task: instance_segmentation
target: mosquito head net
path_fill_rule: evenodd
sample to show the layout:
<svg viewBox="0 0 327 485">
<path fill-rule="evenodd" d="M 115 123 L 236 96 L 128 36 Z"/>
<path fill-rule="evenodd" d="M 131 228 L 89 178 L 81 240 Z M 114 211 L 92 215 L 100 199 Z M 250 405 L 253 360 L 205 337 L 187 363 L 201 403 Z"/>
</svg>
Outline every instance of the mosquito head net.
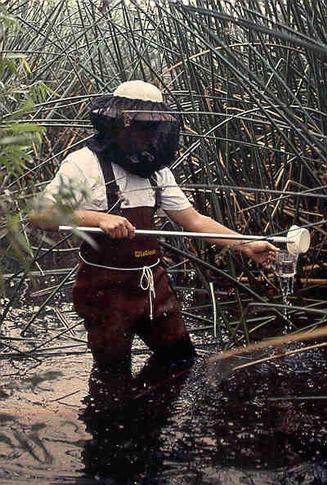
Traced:
<svg viewBox="0 0 327 485">
<path fill-rule="evenodd" d="M 88 147 L 100 157 L 104 157 L 106 161 L 120 164 L 125 170 L 148 179 L 155 171 L 170 165 L 174 158 L 178 147 L 181 121 L 178 114 L 173 112 L 163 100 L 162 92 L 152 84 L 136 80 L 123 83 L 114 91 L 113 95 L 106 95 L 96 98 L 91 107 L 90 117 L 96 132 L 94 136 L 88 143 Z"/>
</svg>

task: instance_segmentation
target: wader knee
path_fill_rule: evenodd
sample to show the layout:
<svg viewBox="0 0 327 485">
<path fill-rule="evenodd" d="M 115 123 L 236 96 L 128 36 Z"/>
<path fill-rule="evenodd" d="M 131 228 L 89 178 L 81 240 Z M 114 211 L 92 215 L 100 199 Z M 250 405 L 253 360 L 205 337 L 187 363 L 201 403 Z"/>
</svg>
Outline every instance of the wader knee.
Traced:
<svg viewBox="0 0 327 485">
<path fill-rule="evenodd" d="M 160 346 L 160 348 L 156 349 L 155 354 L 161 363 L 180 369 L 186 369 L 192 366 L 197 355 L 194 347 L 188 335 L 173 342 L 166 343 Z"/>
<path fill-rule="evenodd" d="M 94 361 L 99 370 L 110 372 L 114 374 L 118 374 L 121 372 L 126 372 L 131 366 L 131 339 L 126 337 L 126 339 L 107 339 L 104 330 L 102 334 L 98 329 L 94 332 L 90 331 L 88 333 L 88 346 L 93 354 Z"/>
</svg>

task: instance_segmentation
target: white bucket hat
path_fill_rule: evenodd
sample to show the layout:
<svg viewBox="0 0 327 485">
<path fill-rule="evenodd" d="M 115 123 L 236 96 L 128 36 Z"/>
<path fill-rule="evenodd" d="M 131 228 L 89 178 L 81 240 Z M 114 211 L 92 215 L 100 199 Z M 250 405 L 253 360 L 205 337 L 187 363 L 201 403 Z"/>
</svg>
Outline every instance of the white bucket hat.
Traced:
<svg viewBox="0 0 327 485">
<path fill-rule="evenodd" d="M 112 95 L 104 95 L 96 98 L 92 104 L 90 115 L 92 123 L 95 127 L 107 119 L 122 119 L 124 123 L 129 124 L 133 121 L 152 121 L 156 122 L 165 121 L 181 124 L 181 120 L 178 115 L 173 113 L 171 109 L 163 100 L 163 96 L 160 90 L 152 84 L 139 80 L 133 80 L 121 83 L 115 90 Z"/>
<path fill-rule="evenodd" d="M 145 82 L 140 80 L 134 80 L 125 82 L 119 85 L 113 93 L 114 96 L 126 98 L 131 99 L 138 99 L 140 100 L 161 103 L 163 102 L 163 97 L 161 91 L 157 87 L 150 83 Z"/>
</svg>

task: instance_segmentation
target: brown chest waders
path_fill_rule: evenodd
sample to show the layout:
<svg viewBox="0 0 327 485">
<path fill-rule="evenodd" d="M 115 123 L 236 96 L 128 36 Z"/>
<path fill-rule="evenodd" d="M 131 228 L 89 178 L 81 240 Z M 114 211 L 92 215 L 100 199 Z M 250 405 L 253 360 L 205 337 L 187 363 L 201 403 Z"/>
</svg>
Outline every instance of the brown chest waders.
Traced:
<svg viewBox="0 0 327 485">
<path fill-rule="evenodd" d="M 183 321 L 175 294 L 169 283 L 167 272 L 159 263 L 160 254 L 157 238 L 137 237 L 133 239 L 113 239 L 105 235 L 92 236 L 98 246 L 96 250 L 84 241 L 81 246 L 81 261 L 73 291 L 74 310 L 83 318 L 88 334 L 88 343 L 98 367 L 113 367 L 129 361 L 133 338 L 136 333 L 160 359 L 166 362 L 187 360 L 191 363 L 195 353 Z M 118 194 L 119 190 L 116 184 L 111 164 L 99 160 L 105 180 L 109 213 L 126 217 L 138 229 L 153 229 L 153 216 L 156 208 L 146 207 L 121 209 Z M 156 206 L 160 198 L 156 195 Z M 110 270 L 99 266 L 111 267 Z M 160 193 L 157 189 L 156 194 Z"/>
</svg>

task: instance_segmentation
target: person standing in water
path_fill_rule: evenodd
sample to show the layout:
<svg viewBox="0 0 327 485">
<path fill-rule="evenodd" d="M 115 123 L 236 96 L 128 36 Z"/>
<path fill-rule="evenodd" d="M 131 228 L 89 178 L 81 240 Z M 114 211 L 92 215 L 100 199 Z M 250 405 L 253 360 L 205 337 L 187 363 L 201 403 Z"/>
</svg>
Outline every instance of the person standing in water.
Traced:
<svg viewBox="0 0 327 485">
<path fill-rule="evenodd" d="M 183 320 L 174 291 L 170 286 L 167 273 L 161 264 L 158 242 L 155 237 L 134 237 L 134 229 L 154 229 L 154 213 L 159 206 L 170 219 L 188 231 L 223 233 L 227 236 L 238 234 L 209 217 L 201 214 L 195 209 L 177 184 L 169 167 L 174 159 L 179 143 L 180 119 L 163 100 L 162 92 L 152 84 L 137 80 L 122 83 L 112 95 L 101 96 L 94 101 L 90 111 L 90 117 L 96 133 L 87 143 L 85 147 L 73 152 L 64 160 L 56 176 L 47 186 L 42 195 L 46 208 L 34 211 L 30 216 L 32 223 L 43 230 L 57 230 L 59 224 L 65 224 L 65 217 L 54 207 L 62 186 L 71 184 L 80 188 L 74 191 L 74 220 L 77 226 L 89 226 L 102 228 L 103 234 L 92 236 L 97 246 L 82 242 L 80 253 L 80 263 L 73 291 L 74 308 L 84 320 L 88 336 L 88 343 L 98 369 L 117 369 L 130 364 L 133 336 L 138 335 L 154 353 L 160 362 L 169 363 L 182 362 L 190 367 L 195 356 L 195 352 Z M 239 240 L 209 240 L 219 246 L 231 246 L 262 266 L 268 266 L 278 249 L 266 241 L 243 244 Z"/>
</svg>

